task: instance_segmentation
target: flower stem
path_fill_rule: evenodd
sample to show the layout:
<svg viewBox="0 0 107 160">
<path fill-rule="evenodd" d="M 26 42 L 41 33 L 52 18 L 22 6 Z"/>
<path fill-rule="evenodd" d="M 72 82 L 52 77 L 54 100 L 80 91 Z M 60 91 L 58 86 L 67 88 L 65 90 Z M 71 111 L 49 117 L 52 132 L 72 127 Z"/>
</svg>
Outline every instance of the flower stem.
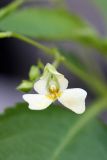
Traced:
<svg viewBox="0 0 107 160">
<path fill-rule="evenodd" d="M 64 58 L 59 52 L 56 48 L 49 48 L 31 39 L 16 33 L 12 33 L 12 37 L 16 38 L 30 44 L 40 49 L 46 53 L 50 55 L 54 56 L 55 60 L 53 64 L 56 69 L 59 65 L 60 63 L 60 62 L 64 60 Z"/>
<path fill-rule="evenodd" d="M 27 36 L 23 36 L 21 35 L 16 33 L 12 33 L 12 37 L 16 38 L 30 44 L 40 49 L 46 53 L 48 53 L 50 55 L 54 54 L 53 50 L 35 41 L 31 39 L 26 37 Z"/>
<path fill-rule="evenodd" d="M 14 1 L 5 7 L 3 7 L 0 11 L 0 19 L 5 17 L 7 15 L 15 10 L 26 1 L 24 0 L 16 0 Z"/>
<path fill-rule="evenodd" d="M 10 32 L 0 32 L 0 38 L 8 38 L 12 36 L 12 33 Z"/>
<path fill-rule="evenodd" d="M 0 38 L 10 38 L 8 37 L 12 38 L 10 37 L 16 38 L 29 44 L 31 44 L 31 45 L 36 47 L 40 49 L 46 53 L 47 54 L 51 56 L 54 56 L 55 60 L 53 64 L 54 64 L 55 67 L 58 67 L 59 63 L 63 60 L 64 60 L 64 57 L 60 54 L 56 48 L 51 48 L 47 47 L 44 45 L 40 44 L 40 43 L 33 40 L 25 36 L 12 32 L 0 32 Z"/>
<path fill-rule="evenodd" d="M 60 52 L 55 48 L 49 48 L 31 39 L 27 37 L 16 33 L 12 33 L 12 37 L 13 37 L 28 43 L 40 49 L 46 53 L 47 54 L 54 56 L 55 60 L 53 64 L 56 68 L 57 68 L 61 61 L 64 61 L 65 66 L 78 75 L 91 87 L 93 91 L 99 95 L 105 95 L 107 92 L 106 93 L 107 86 L 104 84 L 98 79 L 93 75 L 89 75 L 88 73 L 83 71 L 79 69 L 71 63 L 69 63 L 69 62 L 66 58 L 62 56 Z M 94 82 L 96 83 L 93 83 Z"/>
<path fill-rule="evenodd" d="M 89 88 L 90 86 L 91 88 L 96 94 L 101 95 L 105 95 L 107 92 L 107 88 L 106 84 L 103 83 L 93 75 L 90 74 L 90 75 L 86 72 L 82 70 L 77 66 L 70 62 L 69 59 L 68 59 L 64 56 L 62 56 L 60 52 L 55 48 L 49 48 L 27 37 L 16 33 L 10 32 L 1 32 L 0 34 L 0 38 L 2 38 L 11 37 L 16 38 L 38 48 L 45 52 L 45 53 L 54 57 L 55 59 L 54 63 L 52 64 L 56 67 L 58 67 L 59 63 L 61 63 L 62 60 L 63 62 L 63 64 L 75 74 L 88 84 Z"/>
</svg>

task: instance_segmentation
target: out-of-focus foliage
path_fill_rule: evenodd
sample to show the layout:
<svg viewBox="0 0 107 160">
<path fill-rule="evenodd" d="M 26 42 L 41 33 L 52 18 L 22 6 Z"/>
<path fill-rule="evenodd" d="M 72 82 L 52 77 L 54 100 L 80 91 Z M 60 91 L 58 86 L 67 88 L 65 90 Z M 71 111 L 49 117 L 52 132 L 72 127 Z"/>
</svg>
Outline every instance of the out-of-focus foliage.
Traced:
<svg viewBox="0 0 107 160">
<path fill-rule="evenodd" d="M 84 81 L 85 81 L 85 82 L 90 88 L 90 90 L 91 88 L 93 92 L 99 95 L 107 93 L 106 92 L 106 87 L 107 89 L 106 83 L 103 82 L 94 75 L 88 71 L 86 67 L 76 55 L 68 54 L 67 53 L 62 51 L 61 54 L 62 52 L 62 54 L 65 58 L 65 66 L 70 70 Z M 94 82 L 96 83 L 93 83 Z"/>
<path fill-rule="evenodd" d="M 3 19 L 0 23 L 0 29 L 3 30 L 7 30 L 17 32 L 23 34 L 41 39 L 61 40 L 65 39 L 68 40 L 73 38 L 75 39 L 82 36 L 94 36 L 92 35 L 97 33 L 87 24 L 87 23 L 83 21 L 78 17 L 77 17 L 74 15 L 72 15 L 66 11 L 59 9 L 40 8 L 36 8 L 34 9 L 27 9 L 18 11 L 10 15 Z"/>
<path fill-rule="evenodd" d="M 107 150 L 107 140 L 106 136 L 107 134 L 107 130 L 106 126 L 97 120 L 91 120 L 84 128 L 84 130 L 78 130 L 78 127 L 81 127 L 81 122 L 76 129 L 77 122 L 81 121 L 81 116 L 77 116 L 71 112 L 66 109 L 61 108 L 58 105 L 54 106 L 53 105 L 46 110 L 40 112 L 38 111 L 30 111 L 25 104 L 18 104 L 17 108 L 8 110 L 4 115 L 0 117 L 0 159 L 11 160 L 29 160 L 34 159 L 39 160 L 43 159 L 44 160 L 65 160 L 65 159 L 69 160 L 73 159 L 73 160 L 77 159 L 82 160 L 88 159 L 99 160 L 107 160 L 106 148 Z"/>
<path fill-rule="evenodd" d="M 36 8 L 34 9 L 26 9 L 17 11 L 7 16 L 0 21 L 0 27 L 1 31 L 10 31 L 15 32 L 36 38 L 44 40 L 54 40 L 58 41 L 67 40 L 73 40 L 78 42 L 87 46 L 96 48 L 104 54 L 107 54 L 107 46 L 106 39 L 102 39 L 99 34 L 89 23 L 77 16 L 67 11 L 59 9 L 40 8 Z"/>
</svg>

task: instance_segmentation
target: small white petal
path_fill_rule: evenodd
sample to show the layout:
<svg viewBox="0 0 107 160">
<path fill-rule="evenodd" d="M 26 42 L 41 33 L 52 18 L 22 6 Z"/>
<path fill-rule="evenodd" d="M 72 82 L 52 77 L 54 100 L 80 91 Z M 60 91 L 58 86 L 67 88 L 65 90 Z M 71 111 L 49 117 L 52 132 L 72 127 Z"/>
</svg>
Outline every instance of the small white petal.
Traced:
<svg viewBox="0 0 107 160">
<path fill-rule="evenodd" d="M 66 89 L 62 94 L 60 98 L 58 99 L 63 105 L 71 110 L 76 113 L 79 114 L 83 113 L 85 110 L 85 99 L 87 95 L 87 92 L 84 90 L 79 88 L 76 88 L 72 89 Z"/>
<path fill-rule="evenodd" d="M 25 94 L 24 96 L 23 94 L 23 99 L 27 102 L 29 103 L 29 108 L 33 110 L 42 110 L 48 107 L 52 102 L 53 101 L 44 95 L 36 94 Z"/>
<path fill-rule="evenodd" d="M 46 89 L 47 85 L 47 78 L 44 78 L 39 80 L 34 84 L 34 88 L 36 92 L 40 94 L 44 94 L 47 93 L 47 87 Z"/>
<path fill-rule="evenodd" d="M 68 81 L 63 75 L 59 75 L 58 77 L 57 75 L 57 80 L 58 80 L 60 87 L 61 92 L 62 91 L 66 89 L 68 86 Z"/>
</svg>

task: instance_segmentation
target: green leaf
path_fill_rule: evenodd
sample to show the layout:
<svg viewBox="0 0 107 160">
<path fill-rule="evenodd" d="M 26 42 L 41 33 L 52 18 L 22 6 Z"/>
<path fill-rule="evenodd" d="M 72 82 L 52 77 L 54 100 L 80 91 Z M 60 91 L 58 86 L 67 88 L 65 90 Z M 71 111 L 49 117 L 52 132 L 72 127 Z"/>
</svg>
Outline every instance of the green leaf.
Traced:
<svg viewBox="0 0 107 160">
<path fill-rule="evenodd" d="M 23 80 L 21 84 L 17 87 L 18 90 L 24 92 L 28 92 L 32 89 L 33 85 L 33 82 L 31 82 L 27 80 Z"/>
<path fill-rule="evenodd" d="M 72 40 L 80 43 L 86 46 L 93 47 L 97 49 L 102 53 L 107 56 L 107 52 L 106 48 L 103 48 L 103 40 L 99 34 L 90 24 L 83 20 L 79 17 L 74 15 L 69 12 L 59 9 L 40 8 L 36 8 L 34 9 L 29 9 L 21 10 L 17 11 L 12 14 L 9 15 L 0 21 L 0 30 L 3 31 L 10 31 L 22 34 L 36 38 L 44 40 L 69 40 L 71 41 Z"/>
<path fill-rule="evenodd" d="M 39 77 L 40 75 L 40 71 L 37 66 L 35 66 L 33 65 L 30 70 L 29 74 L 29 78 L 32 82 L 33 81 Z"/>
<path fill-rule="evenodd" d="M 64 109 L 59 106 L 51 106 L 47 109 L 42 111 L 32 111 L 28 109 L 26 104 L 18 104 L 16 108 L 12 109 L 8 109 L 5 114 L 0 116 L 0 159 L 3 160 L 60 160 L 72 160 L 70 159 L 77 160 L 107 160 L 107 153 L 106 155 L 107 148 L 107 127 L 98 121 L 96 120 L 91 120 L 80 132 L 75 126 L 77 121 L 79 121 L 81 127 L 81 122 L 84 123 L 84 122 L 80 120 L 84 115 L 77 115 L 66 109 Z M 78 130 L 78 136 L 72 137 Z M 64 150 L 59 150 L 60 145 Z M 70 135 L 69 133 L 70 130 Z"/>
<path fill-rule="evenodd" d="M 97 31 L 86 21 L 75 15 L 70 13 L 70 12 L 59 9 L 39 8 L 32 9 L 34 8 L 30 9 L 21 10 L 14 12 L 14 13 L 7 16 L 3 19 L 0 22 L 0 30 L 3 31 L 10 31 L 26 35 L 27 36 L 31 36 L 31 37 L 40 39 L 45 40 L 68 40 L 72 40 L 80 43 L 86 46 L 93 47 L 97 49 L 102 53 L 105 55 L 107 55 L 107 51 L 104 47 L 103 49 L 103 40 Z"/>
<path fill-rule="evenodd" d="M 96 31 L 91 28 L 91 26 L 84 21 L 78 17 L 68 12 L 63 10 L 44 8 L 37 8 L 33 9 L 30 9 L 22 10 L 15 12 L 4 19 L 0 22 L 0 29 L 4 31 L 11 31 L 23 34 L 41 39 L 54 40 L 63 40 L 80 39 L 86 42 L 88 41 L 87 38 L 89 39 L 93 37 L 96 35 Z"/>
</svg>

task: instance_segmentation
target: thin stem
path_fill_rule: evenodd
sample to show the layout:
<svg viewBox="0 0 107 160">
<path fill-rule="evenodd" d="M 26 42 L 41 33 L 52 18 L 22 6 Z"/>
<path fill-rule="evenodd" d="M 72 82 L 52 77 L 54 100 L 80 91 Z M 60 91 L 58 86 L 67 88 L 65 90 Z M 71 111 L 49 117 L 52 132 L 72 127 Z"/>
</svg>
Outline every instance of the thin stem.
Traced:
<svg viewBox="0 0 107 160">
<path fill-rule="evenodd" d="M 49 48 L 31 39 L 27 37 L 16 33 L 10 32 L 1 32 L 0 34 L 1 34 L 0 38 L 9 37 L 17 38 L 18 39 L 34 46 L 40 49 L 45 52 L 45 53 L 54 57 L 56 61 L 54 63 L 55 67 L 56 65 L 56 68 L 63 59 L 63 64 L 75 74 L 88 84 L 95 93 L 99 95 L 105 95 L 107 92 L 106 93 L 107 88 L 106 84 L 103 83 L 93 75 L 90 74 L 90 75 L 86 72 L 82 70 L 75 65 L 70 62 L 67 58 L 62 56 L 60 52 L 55 48 Z"/>
<path fill-rule="evenodd" d="M 15 10 L 26 1 L 24 0 L 15 0 L 15 1 L 11 3 L 5 7 L 3 7 L 0 11 L 0 19 L 5 17 L 7 15 Z"/>
<path fill-rule="evenodd" d="M 35 41 L 31 39 L 26 37 L 27 36 L 23 36 L 21 35 L 16 33 L 12 33 L 12 37 L 16 38 L 27 43 L 32 45 L 40 49 L 46 53 L 50 54 L 48 55 L 53 55 L 54 57 L 54 53 L 53 50 Z"/>
<path fill-rule="evenodd" d="M 64 60 L 64 57 L 60 54 L 56 48 L 49 48 L 31 39 L 16 33 L 12 33 L 12 37 L 16 38 L 23 41 L 28 43 L 40 49 L 46 53 L 47 54 L 48 53 L 50 55 L 54 56 L 55 60 L 53 64 L 55 68 L 56 68 L 59 66 L 60 62 Z"/>
<path fill-rule="evenodd" d="M 64 61 L 64 57 L 60 54 L 59 53 L 57 49 L 55 48 L 49 48 L 41 44 L 40 43 L 33 40 L 25 36 L 12 32 L 1 32 L 0 34 L 0 38 L 7 38 L 11 37 L 16 38 L 29 44 L 31 44 L 31 45 L 36 47 L 40 49 L 45 52 L 45 53 L 50 55 L 53 56 L 54 56 L 55 60 L 54 66 L 55 64 L 56 68 L 63 59 Z"/>
<path fill-rule="evenodd" d="M 8 38 L 12 36 L 12 33 L 10 32 L 0 32 L 0 38 Z"/>
<path fill-rule="evenodd" d="M 68 145 L 72 143 L 75 137 L 80 132 L 84 126 L 88 125 L 88 123 L 102 111 L 107 107 L 106 104 L 107 106 L 107 96 L 106 96 L 95 102 L 94 103 L 79 120 L 78 119 L 72 127 L 71 125 L 65 136 L 64 135 L 64 139 L 60 141 L 60 143 L 53 154 L 53 157 L 52 155 L 51 160 L 57 160 L 63 151 Z"/>
</svg>

